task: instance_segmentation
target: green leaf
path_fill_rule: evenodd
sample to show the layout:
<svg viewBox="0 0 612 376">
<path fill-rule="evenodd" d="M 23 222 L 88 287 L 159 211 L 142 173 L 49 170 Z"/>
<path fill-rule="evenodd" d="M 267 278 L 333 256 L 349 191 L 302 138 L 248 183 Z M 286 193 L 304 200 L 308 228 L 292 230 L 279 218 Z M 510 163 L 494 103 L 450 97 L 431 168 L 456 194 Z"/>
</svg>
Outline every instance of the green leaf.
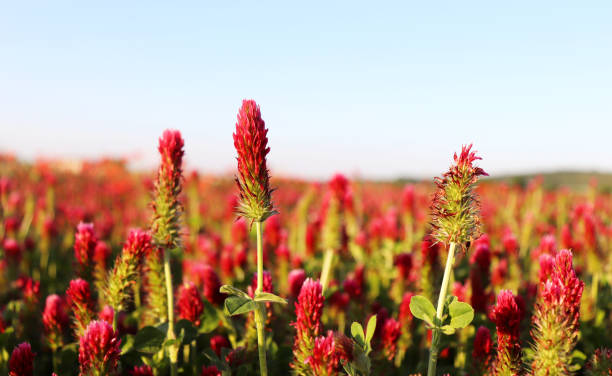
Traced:
<svg viewBox="0 0 612 376">
<path fill-rule="evenodd" d="M 445 325 L 440 328 L 443 333 L 447 335 L 451 335 L 455 333 L 456 331 L 456 329 L 449 325 Z"/>
<path fill-rule="evenodd" d="M 248 297 L 247 298 L 240 296 L 231 296 L 226 298 L 224 306 L 227 314 L 231 316 L 247 313 L 256 309 L 256 304 L 253 300 Z"/>
<path fill-rule="evenodd" d="M 412 297 L 410 305 L 410 309 L 413 316 L 426 322 L 433 326 L 434 317 L 437 314 L 433 305 L 428 299 L 423 296 L 418 295 Z"/>
<path fill-rule="evenodd" d="M 230 285 L 225 285 L 221 286 L 220 291 L 221 293 L 229 295 L 242 297 L 250 299 L 250 296 L 245 292 L 241 290 Z"/>
<path fill-rule="evenodd" d="M 474 310 L 468 303 L 455 301 L 449 305 L 449 314 L 451 318 L 450 326 L 456 329 L 464 328 L 471 323 L 474 317 Z"/>
<path fill-rule="evenodd" d="M 159 351 L 166 337 L 166 333 L 163 332 L 152 326 L 148 326 L 139 330 L 134 337 L 133 349 L 140 352 L 148 354 L 153 354 Z"/>
<path fill-rule="evenodd" d="M 365 336 L 362 325 L 361 324 L 357 322 L 353 322 L 351 325 L 351 333 L 354 338 L 361 347 L 364 348 L 366 347 Z"/>
<path fill-rule="evenodd" d="M 261 293 L 256 293 L 254 298 L 253 300 L 257 302 L 272 302 L 276 303 L 287 304 L 287 300 L 283 299 L 283 298 L 278 296 L 271 293 L 263 292 L 259 292 Z"/>
<path fill-rule="evenodd" d="M 369 345 L 371 341 L 375 332 L 377 324 L 377 317 L 378 316 L 374 315 L 369 320 L 367 324 L 365 341 Z"/>
<path fill-rule="evenodd" d="M 352 365 L 352 364 L 345 361 L 342 364 L 344 369 L 349 376 L 358 376 L 357 372 L 355 369 Z"/>
<path fill-rule="evenodd" d="M 209 333 L 215 330 L 219 325 L 221 320 L 218 314 L 216 309 L 206 309 L 200 319 L 201 322 L 199 330 L 200 333 Z"/>
<path fill-rule="evenodd" d="M 191 343 L 192 341 L 196 339 L 198 333 L 197 329 L 191 321 L 185 319 L 181 319 L 176 323 L 176 327 L 175 331 L 184 337 L 182 340 L 182 343 L 187 344 Z"/>
</svg>

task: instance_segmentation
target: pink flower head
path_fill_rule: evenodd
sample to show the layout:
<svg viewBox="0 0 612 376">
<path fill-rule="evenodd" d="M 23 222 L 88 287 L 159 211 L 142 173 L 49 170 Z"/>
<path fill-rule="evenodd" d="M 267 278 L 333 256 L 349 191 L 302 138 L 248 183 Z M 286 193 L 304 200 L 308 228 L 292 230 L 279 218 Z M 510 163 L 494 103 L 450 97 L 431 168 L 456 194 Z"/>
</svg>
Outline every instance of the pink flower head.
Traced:
<svg viewBox="0 0 612 376">
<path fill-rule="evenodd" d="M 273 287 L 272 278 L 270 272 L 264 270 L 263 275 L 263 282 L 262 291 L 272 293 L 273 291 Z M 250 296 L 253 297 L 257 287 L 257 273 L 254 273 L 251 284 L 247 289 Z"/>
<path fill-rule="evenodd" d="M 477 236 L 480 222 L 478 204 L 474 190 L 479 177 L 488 175 L 485 171 L 479 167 L 474 166 L 473 163 L 481 158 L 476 156 L 476 152 L 471 150 L 472 145 L 462 147 L 461 155 L 454 154 L 454 163 L 446 173 L 434 180 L 437 187 L 431 204 L 433 235 L 440 243 L 453 243 L 464 244 Z"/>
<path fill-rule="evenodd" d="M 14 263 L 18 263 L 21 259 L 22 252 L 22 248 L 16 240 L 12 238 L 6 238 L 2 243 L 2 247 L 5 253 L 6 258 Z"/>
<path fill-rule="evenodd" d="M 415 189 L 413 184 L 409 184 L 404 187 L 402 193 L 401 202 L 403 211 L 406 213 L 414 216 L 415 212 L 416 205 L 415 194 Z"/>
<path fill-rule="evenodd" d="M 34 304 L 39 301 L 40 289 L 40 282 L 34 280 L 30 277 L 24 276 L 20 276 L 15 283 L 16 288 L 22 291 L 22 297 L 26 303 L 30 304 Z"/>
<path fill-rule="evenodd" d="M 269 151 L 267 135 L 268 131 L 265 127 L 265 123 L 261 117 L 259 106 L 252 100 L 244 100 L 238 114 L 235 133 L 233 135 L 234 145 L 237 152 L 238 172 L 236 180 L 239 190 L 239 201 L 236 210 L 240 216 L 256 221 L 264 221 L 269 217 L 276 213 L 271 198 L 272 190 L 269 183 L 269 173 L 266 160 Z"/>
<path fill-rule="evenodd" d="M 94 303 L 91 297 L 91 292 L 90 287 L 88 282 L 80 278 L 78 278 L 70 281 L 69 287 L 66 292 L 69 299 L 69 303 L 73 306 L 81 306 L 89 310 L 94 310 Z"/>
<path fill-rule="evenodd" d="M 407 328 L 412 322 L 412 318 L 413 316 L 410 309 L 410 303 L 412 298 L 414 294 L 410 292 L 406 292 L 403 296 L 399 309 L 399 320 L 402 327 Z"/>
<path fill-rule="evenodd" d="M 71 281 L 66 293 L 72 311 L 74 315 L 77 333 L 81 334 L 94 316 L 95 304 L 91 296 L 90 286 L 88 282 L 80 278 Z"/>
<path fill-rule="evenodd" d="M 134 366 L 134 368 L 130 371 L 129 375 L 132 376 L 155 376 L 151 367 L 146 365 L 142 365 L 144 366 Z"/>
<path fill-rule="evenodd" d="M 204 310 L 203 302 L 197 288 L 193 282 L 187 282 L 179 287 L 178 293 L 177 306 L 178 316 L 183 319 L 190 321 L 197 327 L 200 325 L 200 318 Z"/>
<path fill-rule="evenodd" d="M 230 349 L 231 347 L 229 342 L 225 336 L 220 335 L 216 335 L 210 338 L 210 346 L 213 351 L 220 357 L 221 353 L 222 348 L 226 348 Z"/>
<path fill-rule="evenodd" d="M 458 281 L 454 281 L 452 288 L 452 295 L 456 296 L 458 300 L 459 301 L 464 302 L 466 301 L 467 291 L 467 286 Z"/>
<path fill-rule="evenodd" d="M 306 278 L 306 272 L 302 269 L 295 269 L 290 272 L 288 276 L 289 284 L 290 295 L 293 297 L 297 297 Z"/>
<path fill-rule="evenodd" d="M 498 355 L 495 364 L 495 369 L 499 371 L 504 370 L 512 371 L 520 368 L 521 351 L 521 347 L 519 338 L 520 326 L 523 314 L 520 302 L 517 302 L 517 298 L 508 290 L 501 290 L 497 297 L 497 304 L 492 310 L 490 314 L 491 320 L 495 323 L 497 331 L 497 342 Z"/>
<path fill-rule="evenodd" d="M 42 317 L 43 324 L 49 341 L 52 346 L 59 346 L 62 342 L 62 336 L 69 323 L 69 318 L 66 312 L 65 303 L 63 299 L 58 294 L 52 294 L 47 297 L 45 306 Z"/>
<path fill-rule="evenodd" d="M 115 313 L 112 307 L 108 305 L 105 305 L 99 313 L 98 315 L 99 319 L 108 323 L 112 325 L 114 318 Z"/>
<path fill-rule="evenodd" d="M 98 241 L 95 248 L 94 253 L 94 262 L 102 268 L 105 269 L 106 267 L 107 261 L 113 251 L 111 249 L 106 242 L 102 241 Z"/>
<path fill-rule="evenodd" d="M 199 271 L 199 275 L 203 283 L 203 295 L 211 304 L 219 305 L 223 303 L 225 299 L 225 296 L 219 292 L 221 286 L 221 282 L 218 275 L 214 269 L 209 265 L 203 265 L 202 269 Z"/>
<path fill-rule="evenodd" d="M 304 337 L 313 338 L 319 335 L 321 331 L 321 319 L 324 301 L 321 284 L 309 278 L 303 282 L 296 304 L 295 302 L 296 322 L 292 324 L 297 329 L 296 346 Z"/>
<path fill-rule="evenodd" d="M 328 331 L 327 335 L 315 338 L 312 355 L 306 359 L 305 363 L 310 366 L 315 375 L 335 375 L 337 370 L 340 365 L 340 361 L 347 355 L 345 351 L 338 351 L 341 350 L 346 350 L 342 347 L 339 347 L 336 337 L 332 331 Z"/>
<path fill-rule="evenodd" d="M 33 376 L 33 363 L 35 355 L 32 351 L 30 344 L 27 342 L 23 342 L 15 347 L 11 355 L 9 362 L 9 376 Z"/>
<path fill-rule="evenodd" d="M 567 250 L 561 250 L 556 255 L 554 264 L 554 268 L 551 274 L 551 278 L 548 280 L 543 293 L 544 299 L 552 305 L 560 305 L 564 311 L 564 316 L 571 321 L 570 330 L 577 330 L 579 325 L 580 309 L 580 303 L 585 283 L 578 278 L 573 267 L 573 256 L 571 251 Z"/>
<path fill-rule="evenodd" d="M 144 255 L 149 253 L 152 247 L 152 243 L 151 237 L 149 233 L 140 229 L 131 229 L 128 235 L 128 238 L 126 242 L 123 247 L 123 253 L 124 257 L 131 259 L 137 260 L 137 262 L 140 262 Z"/>
<path fill-rule="evenodd" d="M 382 332 L 382 337 L 383 353 L 390 362 L 395 356 L 397 351 L 397 342 L 400 336 L 401 332 L 401 326 L 400 322 L 392 318 L 389 318 L 384 322 Z"/>
<path fill-rule="evenodd" d="M 411 270 L 413 265 L 413 255 L 410 253 L 399 253 L 395 258 L 394 263 L 397 267 L 400 275 L 403 281 L 407 281 L 409 279 Z"/>
<path fill-rule="evenodd" d="M 221 371 L 219 371 L 217 367 L 213 365 L 207 367 L 205 366 L 203 366 L 202 371 L 200 374 L 200 376 L 221 376 Z"/>
<path fill-rule="evenodd" d="M 86 223 L 80 222 L 77 227 L 77 231 L 75 235 L 75 239 L 74 250 L 75 258 L 80 266 L 82 273 L 86 273 L 91 268 L 97 243 L 99 243 L 94 233 L 94 227 L 92 223 Z"/>
<path fill-rule="evenodd" d="M 478 244 L 475 250 L 472 254 L 470 258 L 470 262 L 476 266 L 481 274 L 488 275 L 490 270 L 491 260 L 491 253 L 488 245 Z"/>
<path fill-rule="evenodd" d="M 165 130 L 159 140 L 158 150 L 161 156 L 161 161 L 160 174 L 164 175 L 164 179 L 171 181 L 178 182 L 182 173 L 182 161 L 184 154 L 183 148 L 184 146 L 184 142 L 179 130 Z"/>
<path fill-rule="evenodd" d="M 502 239 L 503 246 L 505 251 L 509 254 L 516 254 L 518 250 L 518 242 L 515 235 L 511 232 L 510 231 L 506 231 Z"/>
<path fill-rule="evenodd" d="M 551 275 L 553 271 L 554 267 L 554 257 L 547 253 L 545 253 L 540 255 L 539 260 L 540 269 L 539 270 L 539 278 L 540 282 L 545 282 Z"/>
<path fill-rule="evenodd" d="M 120 353 L 120 339 L 118 339 L 110 324 L 105 321 L 92 321 L 88 326 L 84 334 L 80 339 L 79 344 L 79 359 L 81 375 L 88 376 L 101 375 L 115 375 L 117 371 L 117 366 Z"/>
<path fill-rule="evenodd" d="M 479 370 L 480 374 L 484 374 L 489 367 L 493 351 L 493 345 L 489 329 L 484 326 L 480 326 L 477 331 L 475 337 L 473 347 L 472 356 L 475 368 Z"/>
<path fill-rule="evenodd" d="M 344 199 L 348 192 L 350 183 L 348 179 L 344 175 L 340 174 L 335 174 L 329 182 L 329 188 L 333 196 L 340 204 L 344 204 Z"/>
</svg>

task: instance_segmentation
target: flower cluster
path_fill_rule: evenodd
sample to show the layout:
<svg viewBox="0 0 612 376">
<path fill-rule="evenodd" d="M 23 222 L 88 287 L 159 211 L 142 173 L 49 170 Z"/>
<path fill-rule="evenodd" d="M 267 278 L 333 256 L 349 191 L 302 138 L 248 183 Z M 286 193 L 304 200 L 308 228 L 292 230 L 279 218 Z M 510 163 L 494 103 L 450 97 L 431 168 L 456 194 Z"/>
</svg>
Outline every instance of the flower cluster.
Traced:
<svg viewBox="0 0 612 376">
<path fill-rule="evenodd" d="M 33 376 L 33 363 L 35 355 L 32 351 L 30 344 L 25 342 L 16 346 L 11 355 L 9 362 L 9 376 Z"/>
<path fill-rule="evenodd" d="M 142 230 L 135 229 L 130 231 L 128 238 L 123 248 L 121 255 L 117 257 L 114 266 L 107 279 L 105 288 L 105 292 L 108 303 L 112 306 L 115 312 L 120 312 L 125 309 L 126 302 L 129 300 L 133 285 L 137 280 L 142 259 L 147 254 L 151 252 L 152 247 L 150 235 Z"/>
<path fill-rule="evenodd" d="M 200 317 L 204 311 L 204 307 L 202 299 L 194 283 L 192 282 L 187 282 L 179 287 L 178 293 L 177 306 L 178 316 L 183 319 L 189 320 L 196 326 L 200 326 Z"/>
<path fill-rule="evenodd" d="M 481 158 L 477 156 L 475 151 L 471 151 L 472 145 L 462 147 L 461 155 L 454 154 L 454 163 L 443 176 L 435 179 L 437 189 L 434 195 L 431 208 L 432 216 L 433 235 L 439 242 L 447 244 L 451 243 L 464 244 L 476 236 L 479 228 L 480 221 L 478 213 L 478 202 L 474 190 L 479 177 L 488 175 L 483 169 L 472 164 Z"/>
<path fill-rule="evenodd" d="M 88 326 L 85 331 L 79 342 L 79 358 L 81 376 L 116 375 L 118 362 L 120 353 L 120 341 L 117 337 L 111 325 L 105 321 L 92 321 Z"/>
<path fill-rule="evenodd" d="M 266 159 L 270 149 L 267 145 L 268 141 L 267 135 L 268 131 L 265 127 L 265 123 L 261 117 L 259 106 L 252 100 L 244 100 L 238 114 L 235 132 L 233 135 L 234 145 L 237 152 L 238 172 L 236 180 L 239 190 L 239 201 L 236 209 L 238 214 L 253 221 L 263 222 L 269 217 L 277 213 L 273 205 L 271 196 L 273 191 L 270 187 L 269 176 Z"/>
<path fill-rule="evenodd" d="M 84 333 L 85 329 L 89 323 L 95 316 L 95 304 L 92 298 L 90 286 L 88 282 L 79 278 L 78 279 L 72 280 L 66 292 L 71 309 L 74 316 L 74 324 L 76 337 L 80 337 Z"/>
<path fill-rule="evenodd" d="M 306 279 L 303 284 L 300 291 L 297 302 L 295 303 L 296 321 L 292 324 L 296 329 L 296 334 L 293 347 L 294 353 L 294 359 L 290 366 L 298 373 L 302 374 L 311 370 L 305 361 L 313 354 L 316 339 L 321 333 L 321 317 L 323 312 L 324 300 L 322 293 L 322 287 L 320 283 L 311 279 Z"/>
<path fill-rule="evenodd" d="M 94 227 L 92 223 L 86 223 L 80 222 L 77 227 L 77 230 L 75 234 L 74 253 L 78 266 L 80 276 L 84 278 L 91 278 L 91 272 L 93 268 L 93 259 L 98 241 L 94 231 Z"/>
<path fill-rule="evenodd" d="M 70 320 L 66 312 L 64 299 L 55 293 L 47 297 L 45 306 L 42 317 L 44 327 L 48 342 L 51 348 L 56 349 L 62 346 L 64 341 L 63 337 Z"/>
<path fill-rule="evenodd" d="M 541 258 L 540 282 L 537 300 L 532 319 L 532 336 L 534 340 L 534 358 L 531 366 L 534 376 L 549 375 L 549 369 L 557 369 L 560 374 L 569 374 L 572 364 L 572 353 L 578 340 L 579 332 L 580 302 L 585 284 L 577 277 L 573 265 L 573 256 L 570 250 L 561 250 L 556 255 L 552 264 L 550 258 Z"/>
<path fill-rule="evenodd" d="M 184 143 L 180 132 L 176 130 L 165 130 L 162 136 L 159 140 L 158 150 L 161 156 L 161 162 L 155 184 L 155 193 L 152 205 L 154 213 L 153 221 L 151 228 L 155 244 L 169 251 L 176 247 L 180 244 L 180 217 L 183 209 L 179 199 L 179 195 L 182 189 L 182 162 L 184 153 L 183 149 Z"/>
<path fill-rule="evenodd" d="M 520 326 L 523 315 L 522 305 L 520 301 L 517 302 L 517 298 L 510 290 L 501 290 L 497 297 L 497 303 L 490 313 L 490 319 L 495 323 L 497 331 L 497 355 L 493 365 L 493 374 L 497 376 L 500 375 L 514 375 L 519 373 L 521 369 L 521 358 L 522 354 L 520 342 Z"/>
</svg>

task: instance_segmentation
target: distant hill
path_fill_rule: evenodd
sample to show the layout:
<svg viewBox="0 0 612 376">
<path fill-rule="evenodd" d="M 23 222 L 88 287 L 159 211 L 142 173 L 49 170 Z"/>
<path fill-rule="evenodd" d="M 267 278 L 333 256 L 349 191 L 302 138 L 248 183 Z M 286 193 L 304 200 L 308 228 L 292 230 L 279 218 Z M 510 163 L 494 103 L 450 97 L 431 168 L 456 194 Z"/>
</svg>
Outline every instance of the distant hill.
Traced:
<svg viewBox="0 0 612 376">
<path fill-rule="evenodd" d="M 501 176 L 489 177 L 482 180 L 497 182 L 503 182 L 525 186 L 534 178 L 539 177 L 543 179 L 542 183 L 545 189 L 556 189 L 562 187 L 567 187 L 573 190 L 585 190 L 594 178 L 597 182 L 598 187 L 601 191 L 612 193 L 612 173 L 606 173 L 594 171 L 554 171 L 550 172 L 519 174 L 510 174 Z M 423 179 L 403 178 L 395 181 L 397 183 L 413 183 Z"/>
<path fill-rule="evenodd" d="M 612 192 L 612 173 L 605 173 L 594 171 L 558 171 L 554 172 L 549 172 L 526 174 L 508 175 L 492 178 L 488 180 L 497 181 L 501 181 L 515 184 L 524 185 L 536 177 L 541 177 L 543 180 L 543 186 L 548 189 L 555 189 L 561 187 L 567 187 L 576 190 L 586 189 L 592 181 L 596 181 L 599 189 L 608 192 Z"/>
</svg>

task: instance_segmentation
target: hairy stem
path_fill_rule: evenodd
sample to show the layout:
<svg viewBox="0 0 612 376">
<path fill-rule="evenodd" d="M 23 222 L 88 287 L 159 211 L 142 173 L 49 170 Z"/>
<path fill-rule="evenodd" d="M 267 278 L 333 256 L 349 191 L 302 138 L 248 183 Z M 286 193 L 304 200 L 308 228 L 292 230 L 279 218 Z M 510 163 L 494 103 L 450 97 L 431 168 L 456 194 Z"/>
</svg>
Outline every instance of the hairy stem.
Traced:
<svg viewBox="0 0 612 376">
<path fill-rule="evenodd" d="M 438 300 L 436 313 L 436 317 L 440 323 L 442 320 L 444 309 L 444 305 L 447 295 L 454 258 L 456 243 L 451 242 L 449 247 L 447 259 L 443 278 Z M 433 333 L 428 366 L 428 376 L 435 376 L 438 356 L 441 333 L 439 329 L 433 329 Z"/>
<path fill-rule="evenodd" d="M 169 249 L 164 249 L 164 269 L 167 298 L 168 320 L 167 340 L 172 340 L 176 339 L 174 327 L 174 301 L 171 270 L 170 265 L 170 258 Z M 177 376 L 178 374 L 177 360 L 178 354 L 178 349 L 176 343 L 168 348 L 168 350 L 171 368 L 171 376 Z"/>
<path fill-rule="evenodd" d="M 265 324 L 266 310 L 265 303 L 261 302 L 257 302 L 257 307 L 254 312 L 258 341 L 258 349 L 260 368 L 260 376 L 267 376 L 266 342 L 265 337 Z M 257 249 L 257 286 L 256 293 L 259 293 L 263 292 L 263 264 L 262 225 L 262 221 L 256 221 Z"/>
</svg>

